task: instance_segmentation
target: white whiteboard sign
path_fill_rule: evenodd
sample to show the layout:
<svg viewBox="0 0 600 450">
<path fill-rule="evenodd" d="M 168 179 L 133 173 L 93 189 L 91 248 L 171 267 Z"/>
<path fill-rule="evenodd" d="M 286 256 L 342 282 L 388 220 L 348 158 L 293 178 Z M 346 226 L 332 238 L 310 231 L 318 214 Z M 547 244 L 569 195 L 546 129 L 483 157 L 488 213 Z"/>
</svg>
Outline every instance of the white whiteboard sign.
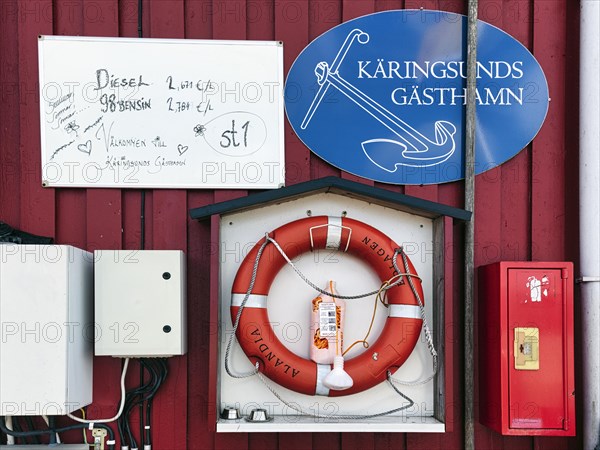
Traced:
<svg viewBox="0 0 600 450">
<path fill-rule="evenodd" d="M 42 36 L 39 40 L 42 170 L 42 185 L 51 187 L 188 188 L 276 188 L 284 184 L 283 87 L 283 48 L 280 42 L 236 41 L 216 41 Z"/>
</svg>

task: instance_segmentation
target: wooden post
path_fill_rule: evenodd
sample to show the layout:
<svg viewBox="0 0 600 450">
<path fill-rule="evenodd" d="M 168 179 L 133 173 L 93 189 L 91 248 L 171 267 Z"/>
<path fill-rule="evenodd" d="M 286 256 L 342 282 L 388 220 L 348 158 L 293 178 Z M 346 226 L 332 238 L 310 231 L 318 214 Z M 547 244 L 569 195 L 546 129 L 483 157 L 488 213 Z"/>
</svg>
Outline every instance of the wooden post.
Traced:
<svg viewBox="0 0 600 450">
<path fill-rule="evenodd" d="M 478 0 L 468 0 L 467 54 L 467 94 L 466 117 L 465 154 L 465 209 L 473 213 L 471 220 L 467 222 L 465 230 L 464 291 L 464 393 L 465 411 L 464 415 L 465 433 L 465 450 L 471 450 L 475 449 L 474 434 L 474 377 L 473 308 L 474 286 L 474 255 L 475 197 L 475 121 L 476 98 L 477 26 L 477 14 Z"/>
</svg>

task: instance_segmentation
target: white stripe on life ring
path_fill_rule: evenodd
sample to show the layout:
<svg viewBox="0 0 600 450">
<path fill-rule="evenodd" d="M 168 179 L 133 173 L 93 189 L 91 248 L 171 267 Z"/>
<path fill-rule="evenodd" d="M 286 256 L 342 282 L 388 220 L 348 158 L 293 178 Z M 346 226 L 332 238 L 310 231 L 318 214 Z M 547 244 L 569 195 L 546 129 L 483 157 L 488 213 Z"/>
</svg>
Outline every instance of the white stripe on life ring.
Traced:
<svg viewBox="0 0 600 450">
<path fill-rule="evenodd" d="M 326 243 L 326 248 L 338 250 L 341 244 L 342 230 L 342 221 L 341 217 L 328 216 L 327 238 Z"/>
<path fill-rule="evenodd" d="M 331 366 L 328 364 L 317 364 L 317 376 L 315 394 L 316 395 L 328 396 L 330 390 L 323 385 L 323 380 L 331 371 Z"/>
<path fill-rule="evenodd" d="M 246 303 L 244 307 L 257 308 L 267 308 L 267 296 L 263 295 L 255 294 L 250 294 Z M 232 307 L 240 307 L 246 295 L 247 294 L 232 293 L 231 304 Z"/>
<path fill-rule="evenodd" d="M 415 319 L 422 319 L 420 308 L 418 305 L 391 304 L 390 304 L 389 309 L 388 317 L 410 318 Z"/>
</svg>

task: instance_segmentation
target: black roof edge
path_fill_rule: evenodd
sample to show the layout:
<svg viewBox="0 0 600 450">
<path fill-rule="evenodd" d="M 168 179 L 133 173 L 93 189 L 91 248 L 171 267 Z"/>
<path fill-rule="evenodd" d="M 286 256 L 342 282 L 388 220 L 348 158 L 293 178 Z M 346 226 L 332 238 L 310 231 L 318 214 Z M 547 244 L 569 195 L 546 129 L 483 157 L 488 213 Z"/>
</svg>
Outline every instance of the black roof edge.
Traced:
<svg viewBox="0 0 600 450">
<path fill-rule="evenodd" d="M 471 221 L 472 212 L 438 203 L 399 193 L 332 176 L 295 184 L 287 187 L 260 192 L 247 196 L 202 207 L 190 209 L 190 217 L 198 221 L 212 216 L 250 208 L 254 206 L 282 201 L 313 192 L 341 191 L 361 197 L 365 197 L 392 205 L 399 205 L 431 217 L 447 216 L 464 221 Z"/>
</svg>

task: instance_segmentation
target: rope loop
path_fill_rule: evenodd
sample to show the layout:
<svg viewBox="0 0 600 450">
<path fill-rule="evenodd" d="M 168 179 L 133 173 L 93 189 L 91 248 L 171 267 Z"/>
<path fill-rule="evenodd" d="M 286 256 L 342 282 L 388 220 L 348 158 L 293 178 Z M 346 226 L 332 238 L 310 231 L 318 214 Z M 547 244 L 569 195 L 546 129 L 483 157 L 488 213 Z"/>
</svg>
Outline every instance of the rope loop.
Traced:
<svg viewBox="0 0 600 450">
<path fill-rule="evenodd" d="M 366 415 L 333 415 L 323 416 L 303 410 L 299 405 L 289 402 L 282 398 L 266 380 L 259 370 L 259 362 L 254 363 L 254 371 L 243 374 L 234 374 L 229 365 L 229 361 L 233 340 L 236 335 L 242 313 L 255 285 L 258 268 L 264 249 L 270 244 L 274 245 L 281 255 L 303 281 L 316 291 L 322 294 L 328 294 L 328 292 L 316 285 L 305 276 L 295 265 L 274 238 L 266 231 L 264 240 L 257 253 L 250 282 L 244 298 L 241 303 L 235 319 L 232 333 L 227 343 L 224 363 L 227 374 L 233 378 L 248 378 L 256 375 L 272 394 L 284 404 L 302 415 L 320 419 L 324 418 L 335 419 L 365 419 L 385 416 L 408 409 L 414 405 L 414 401 L 399 390 L 396 385 L 412 386 L 424 384 L 433 379 L 437 372 L 437 354 L 425 313 L 423 302 L 414 285 L 412 278 L 422 279 L 417 275 L 411 273 L 407 257 L 402 246 L 395 249 L 392 259 L 392 263 L 396 274 L 388 280 L 383 282 L 379 289 L 365 294 L 346 296 L 337 295 L 336 298 L 351 300 L 363 298 L 376 295 L 371 323 L 364 339 L 354 342 L 343 354 L 347 353 L 354 345 L 361 343 L 365 349 L 370 348 L 367 340 L 372 328 L 378 303 L 382 303 L 387 309 L 386 296 L 389 289 L 404 283 L 403 278 L 406 277 L 419 306 L 427 345 L 433 360 L 433 373 L 424 380 L 412 382 L 404 382 L 394 379 L 389 368 L 386 373 L 388 383 L 396 393 L 409 403 L 398 408 L 379 413 Z M 398 267 L 397 260 L 399 254 L 403 262 L 404 272 Z"/>
</svg>

